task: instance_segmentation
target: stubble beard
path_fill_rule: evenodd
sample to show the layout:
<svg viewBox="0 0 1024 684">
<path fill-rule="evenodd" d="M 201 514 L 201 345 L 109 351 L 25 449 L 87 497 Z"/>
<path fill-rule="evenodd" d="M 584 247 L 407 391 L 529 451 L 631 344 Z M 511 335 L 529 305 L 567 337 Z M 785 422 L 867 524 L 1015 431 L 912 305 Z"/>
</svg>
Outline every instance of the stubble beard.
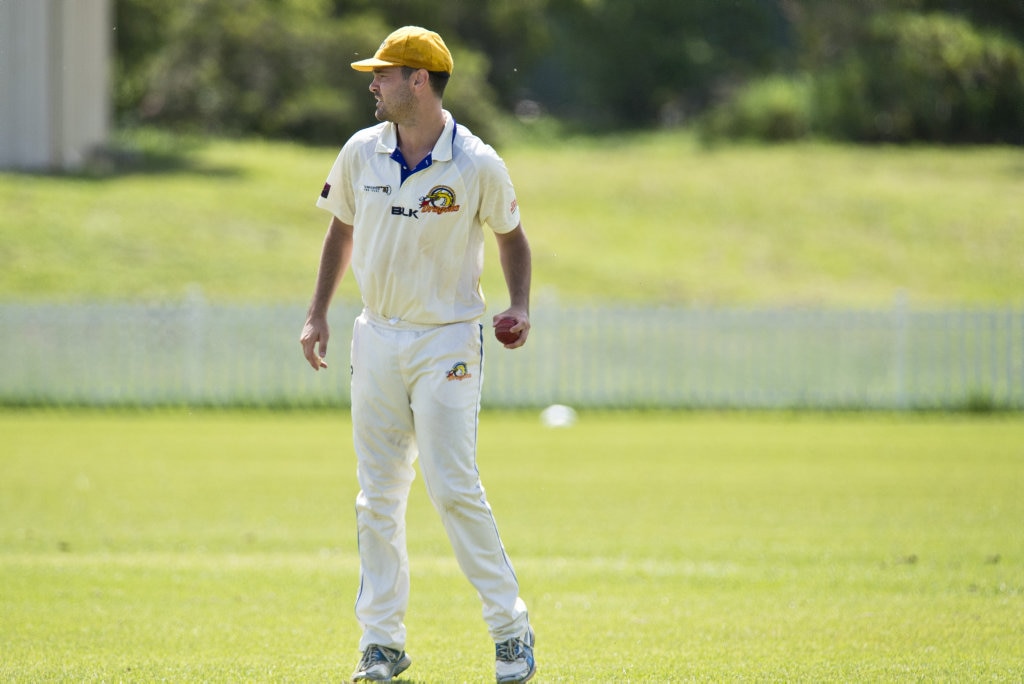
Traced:
<svg viewBox="0 0 1024 684">
<path fill-rule="evenodd" d="M 386 104 L 383 99 L 376 100 L 375 118 L 380 121 L 389 121 L 396 124 L 407 122 L 413 110 L 413 98 L 410 90 L 404 89 L 391 96 Z"/>
</svg>

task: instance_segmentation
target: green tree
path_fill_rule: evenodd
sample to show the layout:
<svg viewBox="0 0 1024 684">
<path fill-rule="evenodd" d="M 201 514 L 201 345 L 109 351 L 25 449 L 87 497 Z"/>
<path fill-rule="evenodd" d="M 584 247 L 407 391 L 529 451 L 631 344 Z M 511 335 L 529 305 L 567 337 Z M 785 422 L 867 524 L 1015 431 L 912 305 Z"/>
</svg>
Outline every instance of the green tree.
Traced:
<svg viewBox="0 0 1024 684">
<path fill-rule="evenodd" d="M 122 88 L 118 103 L 123 122 L 149 122 L 179 128 L 225 133 L 246 133 L 330 143 L 344 140 L 352 131 L 373 123 L 367 76 L 348 68 L 352 61 L 374 53 L 379 42 L 392 29 L 375 12 L 337 15 L 328 0 L 189 0 L 178 5 L 157 4 L 157 0 L 133 0 L 154 3 L 125 12 L 129 26 L 137 24 L 145 8 L 151 18 L 162 12 L 163 27 L 152 35 L 160 47 L 148 52 L 134 40 L 119 45 Z M 445 100 L 464 123 L 485 135 L 492 133 L 498 114 L 486 76 L 488 68 L 486 57 L 454 43 L 459 77 L 453 80 Z"/>
<path fill-rule="evenodd" d="M 1020 40 L 1024 40 L 1024 3 L 1019 0 L 922 0 L 918 10 L 930 12 L 939 12 L 965 18 L 976 26 L 1006 34 Z"/>
<path fill-rule="evenodd" d="M 551 50 L 544 58 L 532 83 L 537 96 L 559 114 L 583 120 L 599 127 L 636 127 L 683 120 L 707 106 L 718 89 L 756 74 L 766 73 L 787 63 L 792 42 L 788 27 L 776 3 L 753 0 L 693 0 L 687 3 L 676 0 L 552 0 L 547 8 Z"/>
<path fill-rule="evenodd" d="M 496 135 L 504 115 L 528 99 L 558 118 L 595 131 L 689 122 L 714 106 L 718 130 L 758 128 L 779 139 L 801 134 L 815 120 L 818 131 L 867 139 L 912 138 L 974 140 L 980 130 L 997 130 L 999 140 L 1016 140 L 1016 52 L 1024 38 L 1024 1 L 1012 0 L 860 0 L 848 3 L 820 0 L 450 0 L 441 6 L 434 0 L 117 0 L 117 109 L 121 121 L 335 142 L 370 121 L 366 79 L 347 68 L 351 60 L 371 54 L 385 35 L 398 26 L 415 23 L 441 32 L 456 58 L 456 72 L 445 102 L 461 121 L 487 138 Z M 931 31 L 911 30 L 909 19 L 900 19 L 897 34 L 879 28 L 893 17 L 925 16 L 938 10 L 949 19 L 944 29 L 931 20 Z M 922 121 L 927 95 L 914 79 L 940 89 L 948 116 Z M 911 59 L 917 50 L 940 62 L 964 54 L 968 66 L 947 65 L 941 78 Z M 917 99 L 913 125 L 903 126 L 907 108 L 892 100 L 911 91 Z M 885 52 L 902 55 L 899 66 L 909 80 L 899 82 Z M 962 86 L 963 82 L 994 83 L 996 88 Z M 814 93 L 817 109 L 812 112 L 808 93 Z M 732 113 L 721 103 L 739 102 Z"/>
<path fill-rule="evenodd" d="M 317 141 L 339 138 L 339 131 L 365 122 L 352 95 L 360 90 L 360 81 L 355 71 L 340 68 L 355 55 L 370 50 L 369 34 L 382 29 L 373 19 L 361 16 L 344 21 L 325 21 L 324 6 L 315 0 L 279 0 L 273 3 L 256 0 L 193 0 L 177 11 L 164 48 L 147 72 L 148 88 L 138 104 L 139 119 L 175 126 L 222 132 L 245 132 L 273 136 L 292 136 Z"/>
<path fill-rule="evenodd" d="M 975 29 L 966 19 L 944 14 L 877 14 L 869 23 L 866 37 L 833 68 L 818 76 L 817 96 L 818 128 L 830 136 L 868 141 L 997 142 L 1024 144 L 1024 46 L 1004 36 Z"/>
<path fill-rule="evenodd" d="M 182 6 L 181 0 L 117 0 L 114 5 L 115 37 L 115 107 L 122 119 L 134 117 L 136 108 L 148 89 L 148 74 L 154 63 L 168 44 L 172 27 Z"/>
</svg>

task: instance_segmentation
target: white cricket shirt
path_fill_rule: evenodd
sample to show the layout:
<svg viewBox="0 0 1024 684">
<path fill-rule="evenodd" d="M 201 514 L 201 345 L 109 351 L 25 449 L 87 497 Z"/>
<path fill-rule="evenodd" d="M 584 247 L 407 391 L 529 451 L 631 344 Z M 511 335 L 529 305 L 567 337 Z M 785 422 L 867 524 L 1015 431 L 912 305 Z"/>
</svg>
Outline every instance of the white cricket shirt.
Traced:
<svg viewBox="0 0 1024 684">
<path fill-rule="evenodd" d="M 495 152 L 445 111 L 445 127 L 424 167 L 402 180 L 402 164 L 395 160 L 397 133 L 394 123 L 385 122 L 355 133 L 341 150 L 329 174 L 317 205 L 353 227 L 353 250 L 351 267 L 366 307 L 381 318 L 417 325 L 439 325 L 478 319 L 486 308 L 480 282 L 484 262 L 484 225 L 497 233 L 507 233 L 519 226 L 520 218 L 514 189 L 504 162 Z"/>
</svg>

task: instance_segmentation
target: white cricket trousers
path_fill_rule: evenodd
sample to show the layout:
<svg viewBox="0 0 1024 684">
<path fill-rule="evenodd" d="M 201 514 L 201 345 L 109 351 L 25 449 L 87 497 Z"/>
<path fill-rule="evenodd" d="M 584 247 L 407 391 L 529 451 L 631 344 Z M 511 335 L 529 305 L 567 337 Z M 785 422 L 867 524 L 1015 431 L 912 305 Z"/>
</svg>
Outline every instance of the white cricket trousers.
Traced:
<svg viewBox="0 0 1024 684">
<path fill-rule="evenodd" d="M 414 463 L 418 457 L 427 492 L 442 521 L 462 572 L 476 589 L 483 605 L 483 617 L 496 643 L 521 635 L 528 625 L 527 609 L 519 594 L 518 582 L 502 543 L 476 467 L 476 439 L 483 371 L 482 327 L 476 321 L 429 328 L 383 319 L 366 310 L 355 320 L 353 332 L 351 394 L 354 442 L 359 486 L 356 509 L 361 578 L 355 612 L 363 630 L 360 651 L 372 644 L 403 650 L 407 639 L 404 618 L 408 606 L 410 581 L 405 519 L 408 495 L 415 476 Z"/>
</svg>

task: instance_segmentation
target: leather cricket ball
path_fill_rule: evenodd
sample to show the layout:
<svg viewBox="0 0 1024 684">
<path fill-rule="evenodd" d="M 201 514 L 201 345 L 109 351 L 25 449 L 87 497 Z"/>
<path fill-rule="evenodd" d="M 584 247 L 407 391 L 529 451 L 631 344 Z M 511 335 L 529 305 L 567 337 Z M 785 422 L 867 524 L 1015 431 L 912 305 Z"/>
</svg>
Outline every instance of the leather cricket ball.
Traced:
<svg viewBox="0 0 1024 684">
<path fill-rule="evenodd" d="M 520 334 L 515 332 L 511 332 L 511 329 L 517 322 L 514 318 L 505 317 L 498 320 L 494 329 L 494 333 L 497 340 L 503 344 L 509 344 L 513 343 L 519 339 Z"/>
</svg>

